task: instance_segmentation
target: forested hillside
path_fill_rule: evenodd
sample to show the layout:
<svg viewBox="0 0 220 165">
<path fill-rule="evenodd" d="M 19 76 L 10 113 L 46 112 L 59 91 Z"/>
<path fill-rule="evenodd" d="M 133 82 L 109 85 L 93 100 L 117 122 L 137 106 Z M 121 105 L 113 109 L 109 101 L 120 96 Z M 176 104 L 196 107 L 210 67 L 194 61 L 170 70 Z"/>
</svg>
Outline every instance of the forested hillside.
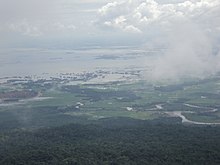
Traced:
<svg viewBox="0 0 220 165">
<path fill-rule="evenodd" d="M 20 130 L 7 132 L 0 134 L 0 164 L 4 165 L 27 164 L 72 164 L 80 165 L 105 164 L 130 164 L 135 165 L 150 164 L 161 165 L 180 164 L 207 165 L 220 163 L 220 128 L 213 126 L 183 126 L 178 119 L 165 119 L 150 121 L 144 121 L 125 118 L 110 118 L 92 122 L 89 124 L 72 124 L 59 127 L 28 131 Z"/>
</svg>

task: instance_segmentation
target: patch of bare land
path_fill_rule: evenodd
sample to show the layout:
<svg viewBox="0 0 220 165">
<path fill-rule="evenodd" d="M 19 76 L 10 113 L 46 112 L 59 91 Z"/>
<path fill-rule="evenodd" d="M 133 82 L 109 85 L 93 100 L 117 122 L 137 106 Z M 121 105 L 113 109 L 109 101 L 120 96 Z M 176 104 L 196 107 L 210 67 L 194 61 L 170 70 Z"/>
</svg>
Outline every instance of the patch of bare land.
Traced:
<svg viewBox="0 0 220 165">
<path fill-rule="evenodd" d="M 1 102 L 5 103 L 10 102 L 14 102 L 18 101 L 22 99 L 28 99 L 33 98 L 38 96 L 38 92 L 36 92 L 32 90 L 20 90 L 22 91 L 14 90 L 16 91 L 12 91 L 2 92 L 0 94 L 0 98 Z"/>
</svg>

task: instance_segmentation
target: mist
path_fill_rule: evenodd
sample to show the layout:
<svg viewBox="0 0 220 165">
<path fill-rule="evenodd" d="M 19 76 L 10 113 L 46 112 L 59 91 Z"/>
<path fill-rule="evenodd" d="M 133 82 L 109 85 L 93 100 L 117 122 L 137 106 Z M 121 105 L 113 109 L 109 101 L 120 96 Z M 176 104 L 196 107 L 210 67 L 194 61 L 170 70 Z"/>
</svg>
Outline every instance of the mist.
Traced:
<svg viewBox="0 0 220 165">
<path fill-rule="evenodd" d="M 163 41 L 166 48 L 166 51 L 159 56 L 154 59 L 153 63 L 153 67 L 150 73 L 146 74 L 146 78 L 156 82 L 161 81 L 169 81 L 176 82 L 188 79 L 202 79 L 210 77 L 216 74 L 220 71 L 220 65 L 219 61 L 220 57 L 219 51 L 215 42 L 214 38 L 197 25 L 188 20 L 184 20 L 175 22 L 173 22 L 172 27 L 166 34 L 164 38 L 161 38 Z"/>
</svg>

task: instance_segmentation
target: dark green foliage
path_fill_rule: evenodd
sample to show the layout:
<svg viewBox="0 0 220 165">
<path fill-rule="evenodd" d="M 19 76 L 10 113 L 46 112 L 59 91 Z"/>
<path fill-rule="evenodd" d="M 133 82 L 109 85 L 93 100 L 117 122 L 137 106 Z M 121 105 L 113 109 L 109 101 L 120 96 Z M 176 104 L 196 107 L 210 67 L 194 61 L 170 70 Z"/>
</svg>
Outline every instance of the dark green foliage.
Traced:
<svg viewBox="0 0 220 165">
<path fill-rule="evenodd" d="M 204 96 L 210 99 L 220 99 L 220 94 L 210 93 L 200 92 L 196 92 L 198 93 L 194 93 L 194 96 L 198 96 L 199 97 Z"/>
<path fill-rule="evenodd" d="M 110 118 L 99 120 L 87 125 L 73 124 L 55 128 L 45 129 L 30 132 L 26 131 L 16 131 L 0 134 L 0 164 L 4 165 L 17 164 L 81 164 L 85 165 L 100 164 L 100 165 L 107 164 L 117 165 L 118 164 L 134 165 L 151 164 L 165 165 L 176 164 L 196 164 L 201 165 L 220 164 L 220 127 L 212 127 L 184 126 L 175 121 L 176 119 L 171 120 L 143 121 L 124 118 Z"/>
<path fill-rule="evenodd" d="M 83 116 L 77 116 L 77 117 L 63 114 L 66 112 L 76 111 L 77 110 L 73 107 L 66 107 L 63 109 L 60 108 L 55 106 L 46 106 L 44 107 L 40 106 L 42 107 L 24 108 L 20 108 L 20 107 L 15 110 L 9 110 L 1 112 L 0 113 L 0 132 L 4 132 L 4 131 L 23 128 L 25 129 L 29 129 L 55 126 L 59 126 L 71 123 L 80 123 L 88 121 L 86 120 L 87 118 Z"/>
</svg>

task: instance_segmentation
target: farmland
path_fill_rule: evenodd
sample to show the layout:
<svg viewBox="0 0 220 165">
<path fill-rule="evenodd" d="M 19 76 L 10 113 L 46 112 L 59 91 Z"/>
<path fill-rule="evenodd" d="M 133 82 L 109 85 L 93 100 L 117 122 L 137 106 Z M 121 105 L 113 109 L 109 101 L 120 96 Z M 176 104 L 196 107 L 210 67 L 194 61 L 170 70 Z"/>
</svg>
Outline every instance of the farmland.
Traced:
<svg viewBox="0 0 220 165">
<path fill-rule="evenodd" d="M 1 121 L 2 126 L 13 118 L 22 126 L 30 122 L 29 127 L 44 126 L 51 126 L 54 121 L 58 118 L 67 119 L 56 123 L 56 125 L 61 125 L 66 123 L 85 122 L 88 120 L 98 120 L 103 118 L 116 117 L 126 117 L 144 120 L 151 120 L 163 117 L 163 118 L 170 117 L 171 112 L 180 111 L 187 119 L 198 122 L 216 123 L 220 121 L 219 104 L 220 94 L 218 93 L 220 86 L 220 79 L 216 77 L 204 80 L 193 81 L 180 84 L 169 84 L 161 86 L 148 83 L 143 80 L 129 82 L 131 81 L 119 81 L 100 83 L 91 83 L 87 77 L 91 77 L 91 75 L 97 75 L 90 79 L 93 79 L 99 75 L 93 73 L 89 74 L 84 74 L 85 76 L 79 75 L 80 79 L 83 76 L 85 80 L 71 79 L 53 78 L 49 80 L 44 79 L 38 80 L 30 80 L 26 81 L 22 78 L 15 80 L 10 80 L 2 84 L 2 90 L 0 96 L 7 98 L 6 96 L 12 96 L 19 99 L 0 103 L 1 116 L 8 116 Z M 39 119 L 39 122 L 33 121 Z"/>
</svg>

